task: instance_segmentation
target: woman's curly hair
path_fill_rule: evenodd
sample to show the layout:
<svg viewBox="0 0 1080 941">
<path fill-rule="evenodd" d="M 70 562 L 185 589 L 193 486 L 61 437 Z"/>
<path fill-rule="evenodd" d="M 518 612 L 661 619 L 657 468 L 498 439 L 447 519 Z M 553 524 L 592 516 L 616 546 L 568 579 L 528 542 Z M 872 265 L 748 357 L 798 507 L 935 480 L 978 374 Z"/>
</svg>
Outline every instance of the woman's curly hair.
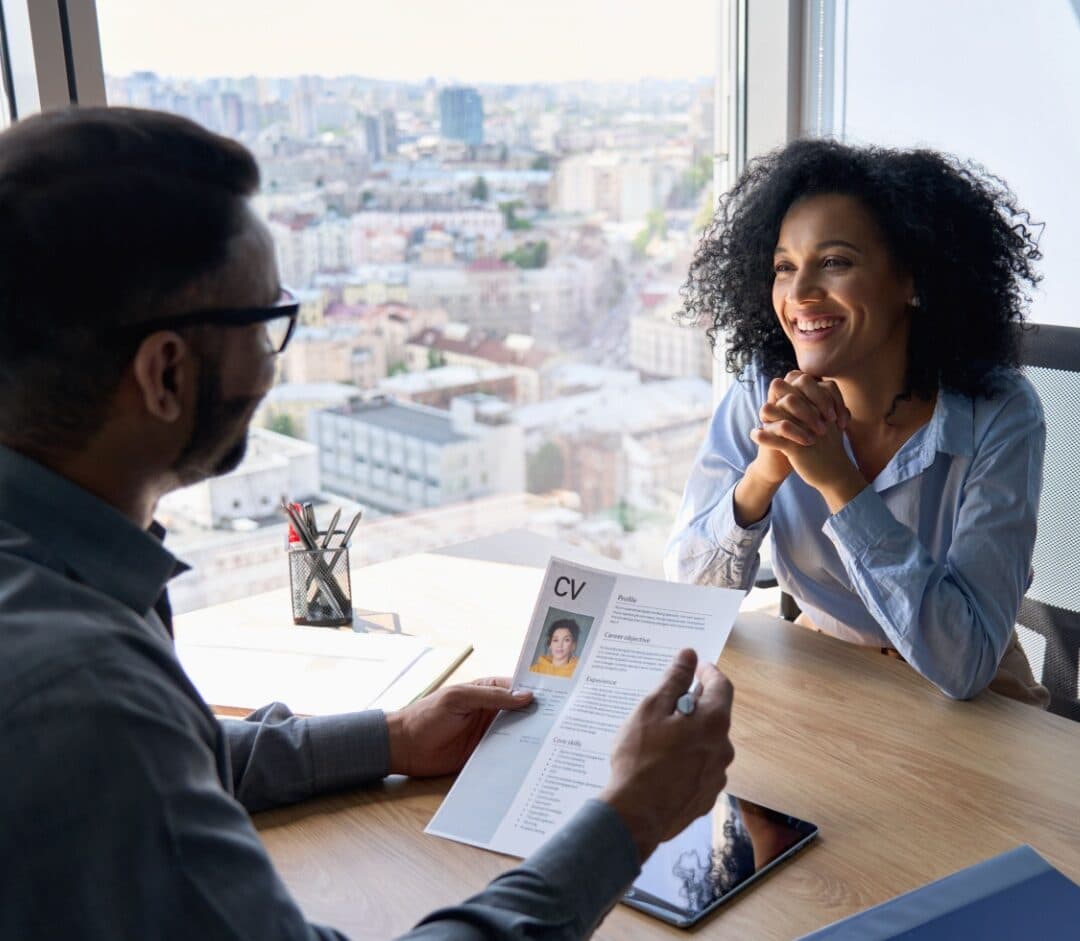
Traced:
<svg viewBox="0 0 1080 941">
<path fill-rule="evenodd" d="M 803 139 L 751 162 L 732 190 L 725 195 L 694 256 L 684 288 L 685 319 L 708 324 L 707 334 L 715 347 L 719 333 L 728 337 L 727 368 L 737 374 L 754 361 L 771 378 L 797 367 L 793 349 L 782 329 L 772 306 L 773 256 L 782 220 L 794 201 L 817 194 L 845 194 L 860 200 L 876 220 L 896 263 L 912 276 L 920 305 L 912 310 L 906 386 L 901 395 L 931 396 L 943 387 L 972 397 L 993 394 L 995 370 L 1018 364 L 1017 330 L 1030 299 L 1027 290 L 1041 280 L 1033 265 L 1041 256 L 1030 219 L 1006 184 L 980 167 L 933 151 L 848 146 L 831 140 Z"/>
</svg>

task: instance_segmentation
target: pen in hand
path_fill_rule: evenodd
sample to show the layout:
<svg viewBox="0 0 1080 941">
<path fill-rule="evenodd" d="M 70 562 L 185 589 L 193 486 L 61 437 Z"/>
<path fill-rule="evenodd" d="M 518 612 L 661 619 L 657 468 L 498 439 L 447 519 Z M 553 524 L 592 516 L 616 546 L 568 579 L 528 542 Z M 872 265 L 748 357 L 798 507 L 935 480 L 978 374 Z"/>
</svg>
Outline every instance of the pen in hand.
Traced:
<svg viewBox="0 0 1080 941">
<path fill-rule="evenodd" d="M 701 682 L 696 676 L 687 692 L 680 696 L 676 702 L 676 710 L 681 714 L 685 716 L 689 716 L 694 713 L 698 696 L 702 688 Z"/>
</svg>

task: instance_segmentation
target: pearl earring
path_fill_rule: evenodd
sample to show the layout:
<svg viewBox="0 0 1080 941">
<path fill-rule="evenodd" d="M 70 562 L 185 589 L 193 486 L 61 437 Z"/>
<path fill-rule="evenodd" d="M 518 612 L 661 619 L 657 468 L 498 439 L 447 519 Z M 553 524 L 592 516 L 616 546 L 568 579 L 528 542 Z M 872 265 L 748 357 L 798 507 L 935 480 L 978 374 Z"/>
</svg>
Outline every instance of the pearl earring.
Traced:
<svg viewBox="0 0 1080 941">
<path fill-rule="evenodd" d="M 921 300 L 918 295 L 914 295 L 909 302 L 909 306 L 913 308 L 917 308 L 921 307 Z"/>
</svg>

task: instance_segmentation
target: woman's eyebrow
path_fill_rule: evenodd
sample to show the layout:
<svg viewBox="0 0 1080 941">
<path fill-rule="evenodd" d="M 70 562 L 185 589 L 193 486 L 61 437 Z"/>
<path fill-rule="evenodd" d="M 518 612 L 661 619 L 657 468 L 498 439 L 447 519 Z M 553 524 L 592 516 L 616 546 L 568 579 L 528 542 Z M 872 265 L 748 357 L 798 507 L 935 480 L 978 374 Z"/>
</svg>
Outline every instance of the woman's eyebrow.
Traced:
<svg viewBox="0 0 1080 941">
<path fill-rule="evenodd" d="M 844 247 L 862 255 L 862 250 L 852 243 L 842 239 L 830 239 L 820 242 L 815 246 L 815 250 L 820 251 L 833 247 Z M 784 246 L 778 244 L 774 250 L 774 255 L 786 254 L 790 251 Z"/>
</svg>

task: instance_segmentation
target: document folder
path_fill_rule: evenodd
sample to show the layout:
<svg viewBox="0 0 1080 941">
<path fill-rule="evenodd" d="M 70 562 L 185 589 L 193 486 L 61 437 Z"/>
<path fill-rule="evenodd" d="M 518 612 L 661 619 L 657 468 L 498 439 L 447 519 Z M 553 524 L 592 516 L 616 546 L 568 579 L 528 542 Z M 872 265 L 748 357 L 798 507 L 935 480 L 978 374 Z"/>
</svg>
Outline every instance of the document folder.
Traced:
<svg viewBox="0 0 1080 941">
<path fill-rule="evenodd" d="M 801 941 L 886 941 L 899 938 L 912 941 L 955 941 L 959 939 L 978 939 L 982 941 L 1027 941 L 1031 939 L 1080 937 L 1080 887 L 1061 874 L 1028 846 L 1022 846 L 809 934 Z"/>
</svg>

